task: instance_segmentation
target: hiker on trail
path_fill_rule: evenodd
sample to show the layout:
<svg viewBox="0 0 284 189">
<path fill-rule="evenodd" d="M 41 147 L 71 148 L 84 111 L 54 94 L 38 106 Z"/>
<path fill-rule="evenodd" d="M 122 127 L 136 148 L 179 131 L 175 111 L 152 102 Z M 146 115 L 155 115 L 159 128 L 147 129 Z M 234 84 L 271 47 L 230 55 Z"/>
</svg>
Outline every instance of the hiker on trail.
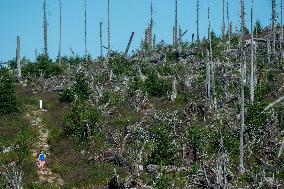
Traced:
<svg viewBox="0 0 284 189">
<path fill-rule="evenodd" d="M 38 160 L 40 171 L 43 171 L 45 163 L 45 155 L 43 151 L 41 151 L 40 156 L 39 154 Z"/>
</svg>

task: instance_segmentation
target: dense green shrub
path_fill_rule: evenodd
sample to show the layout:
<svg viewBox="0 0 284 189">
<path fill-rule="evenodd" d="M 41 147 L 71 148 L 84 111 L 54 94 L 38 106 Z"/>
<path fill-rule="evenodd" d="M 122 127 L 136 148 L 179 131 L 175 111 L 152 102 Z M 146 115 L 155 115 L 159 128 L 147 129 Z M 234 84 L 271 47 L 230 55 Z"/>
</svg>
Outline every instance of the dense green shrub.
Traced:
<svg viewBox="0 0 284 189">
<path fill-rule="evenodd" d="M 271 85 L 267 82 L 261 82 L 256 86 L 255 91 L 255 100 L 260 102 L 267 98 L 269 93 L 271 92 Z"/>
<path fill-rule="evenodd" d="M 131 96 L 135 95 L 135 91 L 139 90 L 143 90 L 143 83 L 142 79 L 138 76 L 135 76 L 131 81 L 130 83 L 129 90 L 128 92 L 130 96 Z"/>
<path fill-rule="evenodd" d="M 267 105 L 269 104 L 268 101 L 262 101 L 260 102 L 256 102 L 253 104 L 248 104 L 246 105 L 247 107 L 246 119 L 245 119 L 248 129 L 252 129 L 256 127 L 258 128 L 262 128 L 263 127 L 267 124 L 268 119 L 268 114 L 266 113 L 262 113 L 262 112 Z"/>
<path fill-rule="evenodd" d="M 75 98 L 78 100 L 82 101 L 86 101 L 90 99 L 91 91 L 91 89 L 84 74 L 85 73 L 80 72 L 78 74 L 77 72 L 75 79 L 75 83 L 71 88 L 65 89 L 65 90 L 61 96 L 60 99 L 62 102 L 71 102 L 75 100 Z"/>
<path fill-rule="evenodd" d="M 157 179 L 156 180 L 154 188 L 157 189 L 163 189 L 170 188 L 170 187 L 172 183 L 172 179 L 168 178 L 170 177 L 164 176 L 162 176 Z"/>
<path fill-rule="evenodd" d="M 118 54 L 112 56 L 110 60 L 110 65 L 112 70 L 115 75 L 133 75 L 131 74 L 133 71 L 132 67 L 134 63 L 134 62 L 129 60 L 122 55 Z"/>
<path fill-rule="evenodd" d="M 17 136 L 16 141 L 16 145 L 18 145 L 18 147 L 16 150 L 17 156 L 19 161 L 22 161 L 28 158 L 30 154 L 30 149 L 32 145 L 36 139 L 37 135 L 36 131 L 30 127 L 25 127 L 24 129 L 20 131 L 20 132 Z"/>
<path fill-rule="evenodd" d="M 16 94 L 16 81 L 14 76 L 8 69 L 2 68 L 0 70 L 0 115 L 12 113 L 16 112 L 20 112 L 21 106 L 21 104 Z"/>
<path fill-rule="evenodd" d="M 34 77 L 43 76 L 46 78 L 59 75 L 63 73 L 63 69 L 58 65 L 53 63 L 51 59 L 47 56 L 43 55 L 39 55 L 37 58 L 37 63 L 29 63 L 23 66 L 22 69 L 22 75 L 25 77 L 30 76 Z"/>
<path fill-rule="evenodd" d="M 75 96 L 74 91 L 70 88 L 66 89 L 65 89 L 61 95 L 60 97 L 60 101 L 65 102 L 71 102 L 73 101 Z"/>
<path fill-rule="evenodd" d="M 84 122 L 87 122 L 93 134 L 97 122 L 98 122 L 100 118 L 100 114 L 97 108 L 92 106 L 91 106 L 85 102 L 79 101 L 74 101 L 70 109 L 66 114 L 63 119 L 64 130 L 64 134 L 72 138 L 72 139 L 79 140 L 81 139 L 84 133 Z"/>
<path fill-rule="evenodd" d="M 144 88 L 147 93 L 152 96 L 160 97 L 167 94 L 168 93 L 166 92 L 171 90 L 171 83 L 169 79 L 167 79 L 159 78 L 157 73 L 153 71 L 147 75 L 147 79 L 146 79 L 144 84 Z"/>
<path fill-rule="evenodd" d="M 80 72 L 76 75 L 75 84 L 73 87 L 73 91 L 79 100 L 80 100 L 84 101 L 89 100 L 91 94 L 91 90 L 89 84 L 87 83 L 87 79 L 84 74 L 85 73 Z"/>
<path fill-rule="evenodd" d="M 201 127 L 193 124 L 188 127 L 186 134 L 186 141 L 188 146 L 192 148 L 193 153 L 195 161 L 197 158 L 197 153 L 200 153 L 204 144 L 204 135 L 205 133 L 204 128 Z"/>
<path fill-rule="evenodd" d="M 149 156 L 148 164 L 165 165 L 179 165 L 181 161 L 181 157 L 179 157 L 178 149 L 175 145 L 173 141 L 173 137 L 170 132 L 170 130 L 167 126 L 159 125 L 161 126 L 156 126 L 152 128 L 151 129 L 152 134 L 155 136 L 155 140 L 153 153 Z"/>
<path fill-rule="evenodd" d="M 161 65 L 158 66 L 158 69 L 157 69 L 160 74 L 164 76 L 171 76 L 175 74 L 175 71 L 173 67 L 168 63 L 167 64 Z"/>
</svg>

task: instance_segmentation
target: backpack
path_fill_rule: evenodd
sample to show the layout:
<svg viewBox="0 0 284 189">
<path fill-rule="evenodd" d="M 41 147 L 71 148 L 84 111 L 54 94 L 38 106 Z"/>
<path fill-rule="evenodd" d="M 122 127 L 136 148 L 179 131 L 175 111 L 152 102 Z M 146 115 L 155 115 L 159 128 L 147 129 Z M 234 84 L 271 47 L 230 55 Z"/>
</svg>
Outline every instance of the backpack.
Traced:
<svg viewBox="0 0 284 189">
<path fill-rule="evenodd" d="M 44 161 L 45 160 L 44 153 L 41 153 L 39 157 L 40 162 L 41 161 Z"/>
</svg>

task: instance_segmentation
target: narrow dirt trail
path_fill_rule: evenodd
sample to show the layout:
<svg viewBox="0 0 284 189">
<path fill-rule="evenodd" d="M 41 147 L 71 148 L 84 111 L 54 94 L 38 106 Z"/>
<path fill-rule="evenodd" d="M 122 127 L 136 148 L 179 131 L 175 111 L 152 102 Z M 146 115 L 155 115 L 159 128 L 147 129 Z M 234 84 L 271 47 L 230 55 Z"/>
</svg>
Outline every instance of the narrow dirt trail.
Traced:
<svg viewBox="0 0 284 189">
<path fill-rule="evenodd" d="M 56 173 L 53 173 L 51 169 L 48 166 L 48 162 L 51 160 L 49 159 L 50 155 L 49 146 L 47 142 L 49 133 L 49 130 L 46 125 L 42 122 L 43 116 L 43 114 L 47 112 L 44 110 L 31 110 L 27 115 L 28 119 L 29 119 L 32 126 L 33 127 L 37 129 L 39 133 L 39 137 L 36 144 L 35 143 L 35 147 L 36 149 L 39 154 L 39 150 L 43 150 L 45 152 L 46 156 L 46 162 L 45 166 L 44 171 L 42 171 L 38 170 L 39 180 L 41 182 L 47 182 L 51 184 L 60 188 L 64 183 L 64 182 L 60 175 Z M 32 151 L 34 150 L 33 148 Z"/>
</svg>

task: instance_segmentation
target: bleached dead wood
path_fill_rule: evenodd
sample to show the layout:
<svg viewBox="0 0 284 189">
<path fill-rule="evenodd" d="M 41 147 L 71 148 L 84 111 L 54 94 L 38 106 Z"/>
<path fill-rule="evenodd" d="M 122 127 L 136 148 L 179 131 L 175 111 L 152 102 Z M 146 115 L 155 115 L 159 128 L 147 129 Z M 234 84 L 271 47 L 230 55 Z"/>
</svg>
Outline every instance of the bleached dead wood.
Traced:
<svg viewBox="0 0 284 189">
<path fill-rule="evenodd" d="M 3 176 L 5 179 L 8 185 L 7 188 L 12 189 L 23 189 L 23 184 L 22 186 L 23 178 L 23 173 L 19 166 L 18 168 L 15 162 L 12 162 L 12 163 L 6 166 L 4 166 L 4 165 L 0 167 L 0 176 Z"/>
</svg>

